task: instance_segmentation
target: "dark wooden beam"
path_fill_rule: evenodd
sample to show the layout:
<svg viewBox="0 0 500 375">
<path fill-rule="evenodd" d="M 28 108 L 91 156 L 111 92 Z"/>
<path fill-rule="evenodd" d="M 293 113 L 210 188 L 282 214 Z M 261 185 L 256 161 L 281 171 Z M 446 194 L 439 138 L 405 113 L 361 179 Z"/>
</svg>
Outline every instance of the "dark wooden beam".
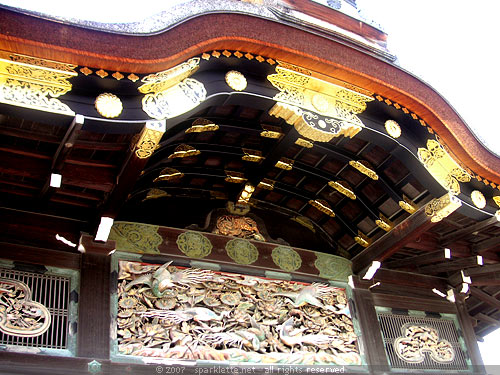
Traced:
<svg viewBox="0 0 500 375">
<path fill-rule="evenodd" d="M 497 273 L 492 273 L 485 275 L 474 276 L 471 278 L 472 282 L 472 285 L 477 286 L 500 286 L 500 272 L 495 272 Z"/>
<path fill-rule="evenodd" d="M 463 269 L 477 265 L 477 256 L 472 256 L 474 257 L 470 257 L 457 260 L 446 260 L 438 264 L 431 265 L 420 267 L 418 267 L 419 272 L 426 274 L 435 274 L 443 272 L 450 272 Z"/>
<path fill-rule="evenodd" d="M 115 218 L 130 194 L 140 175 L 149 159 L 149 157 L 139 157 L 136 153 L 136 149 L 137 145 L 133 145 L 124 163 L 122 164 L 121 169 L 116 179 L 116 184 L 113 188 L 107 200 L 103 204 L 101 214 L 107 216 Z M 140 133 L 139 137 L 141 138 L 143 134 L 152 135 L 157 133 L 153 130 L 155 121 L 153 121 L 151 126 L 146 123 Z M 154 143 L 155 148 L 158 143 L 150 139 L 149 144 Z M 165 122 L 162 126 L 165 127 Z"/>
<path fill-rule="evenodd" d="M 471 295 L 477 298 L 483 302 L 497 309 L 500 309 L 500 300 L 476 287 L 472 286 L 471 285 L 470 290 Z"/>
<path fill-rule="evenodd" d="M 477 265 L 477 267 L 469 268 L 465 269 L 464 272 L 467 276 L 475 277 L 476 276 L 483 275 L 500 272 L 500 264 L 494 264 L 490 265 L 486 265 L 482 266 Z"/>
<path fill-rule="evenodd" d="M 384 263 L 384 267 L 393 269 L 402 268 L 414 268 L 418 266 L 425 265 L 438 262 L 445 260 L 444 254 L 444 250 L 439 250 L 399 260 L 392 261 L 387 263 Z"/>
<path fill-rule="evenodd" d="M 500 237 L 495 236 L 495 237 L 485 240 L 471 246 L 471 250 L 476 253 L 481 254 L 483 254 L 490 251 L 499 251 L 500 249 Z"/>
<path fill-rule="evenodd" d="M 74 269 L 78 270 L 80 267 L 80 260 L 81 254 L 73 253 L 64 251 L 60 251 L 32 246 L 0 242 L 0 258 L 7 259 L 17 262 L 22 262 L 42 265 L 56 267 Z"/>
<path fill-rule="evenodd" d="M 498 219 L 494 216 L 470 226 L 461 229 L 453 232 L 442 237 L 440 241 L 442 246 L 446 246 L 450 244 L 458 241 L 464 238 L 472 235 L 476 232 L 478 232 L 487 228 L 494 225 L 498 225 L 499 223 Z"/>
<path fill-rule="evenodd" d="M 413 214 L 399 224 L 395 226 L 391 232 L 385 234 L 352 259 L 354 272 L 358 273 L 371 264 L 372 261 L 382 261 L 386 259 L 410 242 L 414 241 L 419 235 L 434 225 L 431 221 L 429 216 L 425 212 L 425 206 L 422 206 Z"/>
<path fill-rule="evenodd" d="M 495 326 L 500 327 L 500 321 L 491 317 L 487 315 L 482 313 L 479 313 L 475 315 L 474 318 L 478 319 L 488 324 L 491 324 Z"/>
<path fill-rule="evenodd" d="M 374 275 L 373 282 L 379 281 L 384 284 L 395 284 L 409 287 L 429 289 L 430 290 L 436 288 L 444 290 L 447 286 L 447 280 L 443 278 L 415 273 L 392 270 L 384 268 L 380 268 Z"/>
</svg>

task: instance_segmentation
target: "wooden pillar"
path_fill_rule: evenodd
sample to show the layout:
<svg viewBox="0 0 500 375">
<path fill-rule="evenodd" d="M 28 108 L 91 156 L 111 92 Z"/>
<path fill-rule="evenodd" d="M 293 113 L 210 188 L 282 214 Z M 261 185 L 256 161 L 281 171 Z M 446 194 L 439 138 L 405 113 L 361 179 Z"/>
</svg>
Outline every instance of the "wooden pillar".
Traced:
<svg viewBox="0 0 500 375">
<path fill-rule="evenodd" d="M 355 307 L 355 313 L 361 328 L 365 358 L 371 373 L 382 373 L 387 372 L 390 370 L 384 346 L 384 344 L 377 316 L 375 309 L 371 292 L 369 290 L 356 288 L 352 290 Z"/>
<path fill-rule="evenodd" d="M 110 264 L 111 258 L 109 253 L 116 248 L 114 241 L 109 241 L 105 243 L 98 243 L 94 242 L 91 236 L 83 235 L 80 243 L 85 247 L 85 252 L 82 256 L 81 267 L 78 326 L 78 335 L 77 356 L 98 359 L 109 359 L 110 327 Z"/>
<path fill-rule="evenodd" d="M 463 294 L 456 294 L 456 300 L 457 316 L 459 321 L 463 336 L 468 352 L 470 358 L 473 366 L 473 370 L 475 374 L 482 374 L 486 373 L 479 349 L 477 342 L 476 336 L 471 322 L 471 318 L 469 314 L 465 303 L 465 299 Z"/>
</svg>

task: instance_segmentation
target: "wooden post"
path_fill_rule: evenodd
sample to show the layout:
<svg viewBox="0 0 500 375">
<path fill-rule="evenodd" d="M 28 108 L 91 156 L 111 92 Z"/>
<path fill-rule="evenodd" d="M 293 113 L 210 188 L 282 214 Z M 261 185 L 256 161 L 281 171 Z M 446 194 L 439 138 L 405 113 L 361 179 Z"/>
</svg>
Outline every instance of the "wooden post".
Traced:
<svg viewBox="0 0 500 375">
<path fill-rule="evenodd" d="M 369 290 L 361 289 L 356 288 L 352 290 L 356 316 L 359 322 L 362 333 L 362 338 L 364 349 L 365 358 L 371 372 L 381 373 L 390 371 L 384 346 L 384 344 L 371 293 Z"/>
<path fill-rule="evenodd" d="M 82 256 L 79 303 L 78 332 L 78 339 L 77 356 L 97 359 L 109 359 L 110 325 L 110 264 L 111 258 L 108 254 L 115 249 L 115 241 L 109 241 L 104 244 L 94 242 L 91 236 L 83 235 L 80 243 L 85 247 L 85 252 Z"/>
<path fill-rule="evenodd" d="M 486 373 L 477 342 L 476 336 L 473 327 L 472 327 L 470 315 L 468 314 L 467 307 L 465 303 L 465 297 L 461 294 L 456 295 L 456 300 L 457 316 L 462 330 L 463 336 L 473 368 L 473 372 L 476 374 L 482 374 Z"/>
</svg>

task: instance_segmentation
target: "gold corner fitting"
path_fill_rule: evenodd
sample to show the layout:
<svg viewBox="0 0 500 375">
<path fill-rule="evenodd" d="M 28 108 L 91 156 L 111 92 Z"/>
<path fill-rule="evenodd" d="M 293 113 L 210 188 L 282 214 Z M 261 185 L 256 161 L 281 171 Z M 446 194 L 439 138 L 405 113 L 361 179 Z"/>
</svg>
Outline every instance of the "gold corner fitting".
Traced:
<svg viewBox="0 0 500 375">
<path fill-rule="evenodd" d="M 451 193 L 449 193 L 441 197 L 434 199 L 426 205 L 425 210 L 426 215 L 430 218 L 431 222 L 436 223 L 447 217 L 462 205 L 462 203 L 460 199 Z"/>
<path fill-rule="evenodd" d="M 15 54 L 0 50 L 0 102 L 11 105 L 61 114 L 74 116 L 75 114 L 68 105 L 61 102 L 58 98 L 71 90 L 72 86 L 69 79 L 79 75 L 74 70 L 77 66 L 38 58 Z"/>
</svg>

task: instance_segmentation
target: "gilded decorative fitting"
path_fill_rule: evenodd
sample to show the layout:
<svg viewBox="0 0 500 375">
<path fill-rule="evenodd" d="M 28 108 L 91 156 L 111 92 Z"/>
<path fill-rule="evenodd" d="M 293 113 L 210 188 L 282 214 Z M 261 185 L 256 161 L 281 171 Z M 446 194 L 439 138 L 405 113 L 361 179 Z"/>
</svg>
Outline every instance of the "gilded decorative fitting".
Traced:
<svg viewBox="0 0 500 375">
<path fill-rule="evenodd" d="M 365 126 L 356 115 L 366 110 L 366 103 L 373 100 L 372 97 L 358 91 L 353 90 L 351 85 L 347 87 L 338 84 L 342 83 L 336 79 L 334 84 L 331 78 L 323 76 L 303 68 L 280 62 L 276 69 L 276 74 L 271 74 L 267 78 L 280 92 L 272 98 L 278 102 L 278 107 L 271 110 L 274 116 L 283 118 L 289 123 L 295 126 L 301 135 L 315 141 L 327 142 L 334 137 L 341 135 L 353 136 Z M 297 111 L 294 107 L 300 107 L 302 111 Z M 308 137 L 305 133 L 312 135 Z"/>
<path fill-rule="evenodd" d="M 498 222 L 499 221 L 500 223 L 500 210 L 498 210 L 495 212 L 495 216 Z"/>
<path fill-rule="evenodd" d="M 368 162 L 363 160 L 357 161 L 351 160 L 349 163 L 352 167 L 356 169 L 361 173 L 365 175 L 374 180 L 378 180 L 379 177 L 373 168 Z"/>
<path fill-rule="evenodd" d="M 399 125 L 396 121 L 392 120 L 387 120 L 385 123 L 385 128 L 388 134 L 394 138 L 399 138 L 401 135 L 401 129 Z"/>
<path fill-rule="evenodd" d="M 146 94 L 142 101 L 142 105 L 143 111 L 153 118 L 160 119 L 165 119 L 175 117 L 188 111 L 194 108 L 202 102 L 206 97 L 206 89 L 202 83 L 194 79 L 188 77 L 194 73 L 199 67 L 200 58 L 194 58 L 168 70 L 146 76 L 140 81 L 144 83 L 138 89 L 141 93 Z"/>
<path fill-rule="evenodd" d="M 119 81 L 120 80 L 126 77 L 121 73 L 117 71 L 112 74 L 112 77 Z"/>
<path fill-rule="evenodd" d="M 241 73 L 237 71 L 233 70 L 226 72 L 225 79 L 227 85 L 236 91 L 244 91 L 247 86 L 247 81 L 244 75 Z"/>
<path fill-rule="evenodd" d="M 184 144 L 180 144 L 182 145 L 177 146 L 173 154 L 169 155 L 168 157 L 169 159 L 174 158 L 181 158 L 199 155 L 201 152 L 195 148 L 191 146 Z"/>
<path fill-rule="evenodd" d="M 262 128 L 264 129 L 260 134 L 261 137 L 269 138 L 273 139 L 277 139 L 281 138 L 284 134 L 282 132 L 281 128 L 279 127 L 269 125 L 261 124 Z"/>
<path fill-rule="evenodd" d="M 379 213 L 379 220 L 378 218 L 375 222 L 377 225 L 378 226 L 385 231 L 388 232 L 393 229 L 394 225 L 392 221 L 391 221 L 381 213 Z"/>
<path fill-rule="evenodd" d="M 170 194 L 169 194 L 163 190 L 154 188 L 153 188 L 149 190 L 146 196 L 142 201 L 144 202 L 144 201 L 152 199 L 156 199 L 170 196 Z"/>
<path fill-rule="evenodd" d="M 354 240 L 360 245 L 366 248 L 367 247 L 372 243 L 372 240 L 366 235 L 359 230 L 358 231 L 358 235 L 354 237 Z"/>
<path fill-rule="evenodd" d="M 97 74 L 100 78 L 104 78 L 108 76 L 109 74 L 105 71 L 103 69 L 99 69 L 101 70 L 96 71 L 96 76 Z"/>
<path fill-rule="evenodd" d="M 65 94 L 71 90 L 72 86 L 69 79 L 78 75 L 74 70 L 77 66 L 15 54 L 4 51 L 0 51 L 0 103 L 67 115 L 75 116 L 75 114 L 67 105 L 63 103 L 57 98 Z"/>
<path fill-rule="evenodd" d="M 239 195 L 237 201 L 238 204 L 248 204 L 252 195 L 255 190 L 255 188 L 252 184 L 248 183 L 247 182 Z"/>
<path fill-rule="evenodd" d="M 296 222 L 315 233 L 315 228 L 313 222 L 308 218 L 304 216 L 297 216 L 292 218 L 291 219 L 291 220 Z"/>
<path fill-rule="evenodd" d="M 285 170 L 291 170 L 293 167 L 294 160 L 282 157 L 275 165 L 275 167 Z"/>
<path fill-rule="evenodd" d="M 261 181 L 260 181 L 257 187 L 262 189 L 269 190 L 273 190 L 274 188 L 275 181 L 265 178 Z"/>
<path fill-rule="evenodd" d="M 355 125 L 333 118 L 326 117 L 309 111 L 305 111 L 299 107 L 277 102 L 269 111 L 269 115 L 284 119 L 288 124 L 293 125 L 300 135 L 314 141 L 323 142 L 328 142 L 334 138 L 340 136 L 346 136 L 352 138 L 362 129 L 363 125 Z"/>
<path fill-rule="evenodd" d="M 93 73 L 93 71 L 87 67 L 82 67 L 84 68 L 80 68 L 80 72 L 86 76 L 87 76 Z"/>
<path fill-rule="evenodd" d="M 248 149 L 243 148 L 242 150 L 244 154 L 242 157 L 242 160 L 252 162 L 260 163 L 264 158 L 261 151 Z"/>
<path fill-rule="evenodd" d="M 303 138 L 298 138 L 295 142 L 296 145 L 306 148 L 312 148 L 314 145 L 314 143 Z"/>
<path fill-rule="evenodd" d="M 182 178 L 184 175 L 183 173 L 173 168 L 165 168 L 160 172 L 159 176 L 154 179 L 153 182 L 166 181 L 176 181 Z"/>
<path fill-rule="evenodd" d="M 103 93 L 98 96 L 95 101 L 95 107 L 97 111 L 102 117 L 111 118 L 115 118 L 119 116 L 123 110 L 123 106 L 121 101 L 116 95 L 109 93 Z"/>
<path fill-rule="evenodd" d="M 412 214 L 417 211 L 417 207 L 412 200 L 411 200 L 405 195 L 403 195 L 403 200 L 401 201 L 399 201 L 399 206 L 404 210 L 408 212 L 410 214 Z"/>
<path fill-rule="evenodd" d="M 137 75 L 136 75 L 132 73 L 127 76 L 127 77 L 130 81 L 135 82 L 140 79 L 139 78 Z"/>
<path fill-rule="evenodd" d="M 211 121 L 206 119 L 200 118 L 193 121 L 192 126 L 185 131 L 186 134 L 191 133 L 197 133 L 204 132 L 217 131 L 219 128 L 219 126 Z"/>
<path fill-rule="evenodd" d="M 444 218 L 448 216 L 461 206 L 462 202 L 456 196 L 451 193 L 449 193 L 439 198 L 435 198 L 425 206 L 425 212 L 427 216 L 431 217 L 431 222 L 435 223 L 440 221 Z"/>
<path fill-rule="evenodd" d="M 497 205 L 498 206 L 500 207 L 500 196 L 493 196 L 493 200 Z"/>
<path fill-rule="evenodd" d="M 459 182 L 469 182 L 471 178 L 470 174 L 456 163 L 438 141 L 431 139 L 427 141 L 427 148 L 418 148 L 418 155 L 419 159 L 432 176 L 444 187 L 450 192 L 456 195 L 460 193 L 460 186 Z"/>
<path fill-rule="evenodd" d="M 226 175 L 225 181 L 227 182 L 234 183 L 241 183 L 247 181 L 247 178 L 245 178 L 243 173 L 235 171 L 225 171 Z"/>
<path fill-rule="evenodd" d="M 480 191 L 476 190 L 474 190 L 471 194 L 471 198 L 475 206 L 481 209 L 482 209 L 486 207 L 486 200 L 484 196 Z"/>
<path fill-rule="evenodd" d="M 329 203 L 324 200 L 317 199 L 315 200 L 309 200 L 311 201 L 307 202 L 320 211 L 331 217 L 335 217 L 335 214 L 328 204 Z"/>
<path fill-rule="evenodd" d="M 329 181 L 328 184 L 331 187 L 335 189 L 342 194 L 353 200 L 356 200 L 356 196 L 354 192 L 347 182 L 343 181 Z"/>
<path fill-rule="evenodd" d="M 166 121 L 155 121 L 147 121 L 145 126 L 142 131 L 135 147 L 135 152 L 137 157 L 142 159 L 150 157 L 157 148 L 160 141 L 162 137 L 166 130 Z"/>
</svg>

